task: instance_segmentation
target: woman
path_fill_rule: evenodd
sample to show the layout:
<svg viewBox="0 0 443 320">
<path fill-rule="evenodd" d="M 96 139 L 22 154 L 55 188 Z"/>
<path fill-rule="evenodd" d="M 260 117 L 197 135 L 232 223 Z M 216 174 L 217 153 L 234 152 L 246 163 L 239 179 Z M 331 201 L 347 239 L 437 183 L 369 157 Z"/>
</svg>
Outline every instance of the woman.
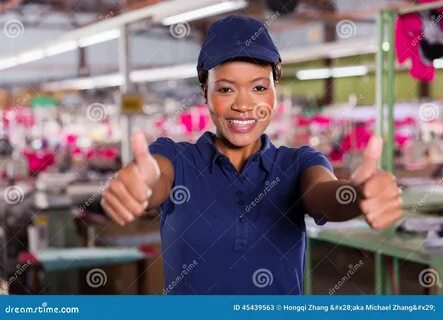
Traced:
<svg viewBox="0 0 443 320">
<path fill-rule="evenodd" d="M 161 206 L 161 231 L 165 278 L 165 293 L 182 294 L 302 294 L 306 238 L 304 216 L 309 213 L 319 225 L 329 221 L 344 221 L 363 214 L 373 228 L 386 228 L 401 216 L 400 193 L 392 174 L 376 170 L 381 151 L 381 138 L 372 137 L 361 164 L 349 180 L 337 180 L 326 157 L 309 146 L 299 148 L 275 147 L 264 132 L 271 120 L 276 103 L 276 86 L 280 77 L 280 56 L 263 24 L 249 17 L 230 16 L 212 23 L 198 59 L 198 75 L 216 130 L 215 134 L 206 131 L 195 144 L 183 142 L 177 143 L 167 138 L 159 138 L 147 148 L 143 135 L 137 132 L 132 139 L 134 162 L 121 169 L 104 194 L 102 205 L 108 215 L 121 225 L 132 221 L 148 209 Z"/>
</svg>

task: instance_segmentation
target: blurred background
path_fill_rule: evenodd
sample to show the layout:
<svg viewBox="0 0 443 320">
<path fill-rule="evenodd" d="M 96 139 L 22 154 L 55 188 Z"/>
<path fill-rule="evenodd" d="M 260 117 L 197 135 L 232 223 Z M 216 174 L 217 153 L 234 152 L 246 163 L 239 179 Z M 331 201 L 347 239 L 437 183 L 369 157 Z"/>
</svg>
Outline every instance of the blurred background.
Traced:
<svg viewBox="0 0 443 320">
<path fill-rule="evenodd" d="M 278 103 L 275 117 L 267 132 L 275 145 L 299 146 L 309 144 L 329 157 L 338 178 L 348 178 L 375 129 L 385 130 L 386 154 L 384 165 L 392 170 L 403 188 L 404 220 L 391 231 L 372 232 L 361 219 L 320 228 L 307 221 L 309 245 L 304 292 L 316 294 L 429 294 L 442 292 L 443 252 L 443 64 L 443 3 L 436 7 L 434 1 L 384 0 L 362 1 L 340 0 L 231 0 L 93 0 L 2 0 L 0 7 L 0 293 L 5 294 L 164 294 L 158 212 L 154 209 L 141 219 L 123 227 L 111 222 L 100 207 L 101 194 L 117 170 L 130 161 L 130 133 L 142 129 L 151 142 L 161 135 L 177 141 L 194 141 L 205 131 L 214 129 L 197 80 L 196 62 L 200 47 L 210 23 L 229 14 L 247 15 L 261 20 L 269 30 L 283 58 L 283 77 L 278 87 Z M 426 5 L 415 12 L 415 5 Z"/>
</svg>

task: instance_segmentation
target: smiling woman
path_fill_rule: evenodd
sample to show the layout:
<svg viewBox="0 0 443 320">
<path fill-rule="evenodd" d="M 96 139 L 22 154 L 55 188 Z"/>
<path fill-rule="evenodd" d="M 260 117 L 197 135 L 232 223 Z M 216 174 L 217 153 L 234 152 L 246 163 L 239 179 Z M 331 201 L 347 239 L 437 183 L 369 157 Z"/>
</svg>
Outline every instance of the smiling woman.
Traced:
<svg viewBox="0 0 443 320">
<path fill-rule="evenodd" d="M 399 193 L 395 182 L 389 174 L 377 171 L 377 163 L 381 153 L 380 138 L 374 137 L 370 142 L 362 163 L 350 180 L 337 180 L 327 159 L 309 145 L 298 148 L 275 147 L 264 132 L 271 122 L 276 103 L 276 87 L 281 75 L 281 60 L 277 49 L 262 23 L 249 17 L 229 16 L 211 25 L 199 56 L 197 68 L 200 84 L 216 129 L 215 133 L 205 132 L 196 143 L 176 142 L 164 137 L 159 138 L 147 148 L 143 135 L 139 133 L 133 136 L 134 162 L 120 170 L 105 192 L 102 204 L 107 213 L 117 222 L 123 225 L 141 215 L 146 208 L 161 207 L 161 237 L 166 289 L 168 294 L 302 294 L 306 239 L 305 214 L 311 215 L 318 224 L 350 219 L 363 213 L 371 227 L 381 228 L 392 224 L 400 215 Z M 342 201 L 343 193 L 355 195 L 351 201 Z M 262 30 L 253 41 L 249 40 L 258 30 Z M 183 273 L 191 262 L 195 267 Z"/>
</svg>

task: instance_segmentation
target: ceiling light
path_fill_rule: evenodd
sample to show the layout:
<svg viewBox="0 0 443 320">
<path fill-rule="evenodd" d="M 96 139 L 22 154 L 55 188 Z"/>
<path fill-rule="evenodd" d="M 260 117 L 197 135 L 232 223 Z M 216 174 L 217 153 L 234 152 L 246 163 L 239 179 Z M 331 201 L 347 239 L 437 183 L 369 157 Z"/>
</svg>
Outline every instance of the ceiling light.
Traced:
<svg viewBox="0 0 443 320">
<path fill-rule="evenodd" d="M 7 69 L 16 66 L 18 63 L 17 59 L 13 57 L 11 58 L 1 59 L 0 62 L 0 70 L 5 69 Z"/>
<path fill-rule="evenodd" d="M 130 77 L 131 81 L 136 82 L 151 82 L 168 80 L 173 79 L 184 79 L 189 78 L 196 77 L 196 73 L 195 64 L 184 64 L 180 65 L 168 67 L 152 68 L 150 69 L 138 70 L 131 72 Z"/>
<path fill-rule="evenodd" d="M 437 60 L 433 60 L 433 64 L 434 68 L 440 69 L 443 68 L 443 59 L 435 59 Z"/>
<path fill-rule="evenodd" d="M 120 30 L 116 29 L 113 29 L 108 31 L 96 34 L 79 39 L 78 43 L 80 47 L 85 47 L 104 42 L 119 38 L 120 34 Z"/>
<path fill-rule="evenodd" d="M 20 54 L 17 59 L 18 64 L 23 64 L 34 61 L 39 60 L 44 58 L 44 53 L 42 49 L 36 49 L 34 50 L 33 50 Z"/>
<path fill-rule="evenodd" d="M 244 8 L 247 6 L 247 2 L 242 0 L 240 1 L 227 1 L 205 7 L 183 13 L 165 18 L 162 22 L 165 25 L 171 25 L 183 22 L 189 22 L 195 20 L 201 19 L 207 17 Z"/>
<path fill-rule="evenodd" d="M 300 80 L 305 80 L 324 79 L 332 77 L 334 78 L 347 77 L 367 75 L 368 71 L 368 67 L 364 66 L 351 66 L 349 67 L 325 68 L 301 70 L 296 73 L 296 77 Z"/>
<path fill-rule="evenodd" d="M 44 51 L 46 56 L 51 56 L 63 53 L 74 50 L 77 48 L 77 42 L 73 40 L 71 41 L 70 41 L 53 45 L 50 46 L 45 49 L 45 51 Z"/>
</svg>

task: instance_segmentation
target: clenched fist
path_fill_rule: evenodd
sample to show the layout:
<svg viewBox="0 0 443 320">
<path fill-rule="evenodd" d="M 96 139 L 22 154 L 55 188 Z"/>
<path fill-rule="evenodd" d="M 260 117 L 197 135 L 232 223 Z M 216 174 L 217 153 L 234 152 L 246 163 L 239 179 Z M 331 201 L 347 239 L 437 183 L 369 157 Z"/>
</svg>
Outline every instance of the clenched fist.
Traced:
<svg viewBox="0 0 443 320">
<path fill-rule="evenodd" d="M 132 138 L 133 162 L 120 170 L 104 192 L 101 204 L 106 213 L 116 222 L 122 225 L 132 221 L 143 213 L 148 206 L 154 187 L 157 183 L 160 177 L 160 170 L 156 160 L 148 151 L 147 144 L 143 133 L 139 132 L 134 134 Z"/>
<path fill-rule="evenodd" d="M 359 203 L 360 208 L 364 215 L 366 220 L 370 226 L 376 229 L 384 228 L 393 224 L 401 215 L 402 209 L 401 190 L 397 185 L 395 178 L 392 174 L 387 172 L 378 170 L 377 165 L 382 153 L 382 139 L 377 136 L 373 136 L 370 140 L 364 154 L 363 161 L 355 171 L 351 177 L 351 181 L 358 189 L 362 197 Z"/>
</svg>

